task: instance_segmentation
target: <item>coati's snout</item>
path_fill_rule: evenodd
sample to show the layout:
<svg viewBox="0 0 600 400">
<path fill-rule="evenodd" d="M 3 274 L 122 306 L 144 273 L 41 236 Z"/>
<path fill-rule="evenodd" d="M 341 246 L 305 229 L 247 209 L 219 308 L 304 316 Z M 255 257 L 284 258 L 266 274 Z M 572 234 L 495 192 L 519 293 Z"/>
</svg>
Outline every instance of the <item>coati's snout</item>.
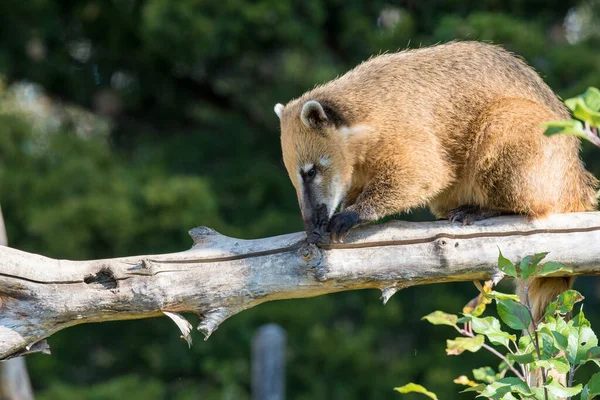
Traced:
<svg viewBox="0 0 600 400">
<path fill-rule="evenodd" d="M 316 243 L 327 234 L 328 223 L 345 196 L 350 183 L 352 167 L 345 158 L 345 142 L 335 123 L 322 104 L 314 100 L 309 100 L 290 108 L 279 104 L 274 108 L 281 121 L 281 138 L 284 163 L 296 191 L 309 243 Z"/>
<path fill-rule="evenodd" d="M 297 193 L 300 207 L 309 243 L 316 244 L 320 238 L 326 235 L 329 222 L 331 217 L 337 208 L 342 196 L 336 192 L 337 188 L 331 184 L 326 167 L 327 164 L 323 158 L 318 164 L 307 164 L 299 168 L 298 176 L 299 174 Z"/>
<path fill-rule="evenodd" d="M 321 237 L 325 236 L 329 221 L 329 217 L 326 204 L 321 204 L 308 212 L 302 210 L 305 228 L 307 235 L 307 242 L 310 244 L 314 244 L 318 243 Z"/>
</svg>

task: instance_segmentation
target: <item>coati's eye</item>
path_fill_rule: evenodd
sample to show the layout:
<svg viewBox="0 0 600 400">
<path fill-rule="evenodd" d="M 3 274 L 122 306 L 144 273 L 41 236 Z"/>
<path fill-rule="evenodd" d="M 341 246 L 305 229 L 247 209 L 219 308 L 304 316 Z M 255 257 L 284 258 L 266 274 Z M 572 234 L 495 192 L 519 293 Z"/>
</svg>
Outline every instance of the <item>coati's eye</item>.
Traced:
<svg viewBox="0 0 600 400">
<path fill-rule="evenodd" d="M 310 179 L 314 178 L 314 177 L 316 174 L 316 168 L 314 165 L 308 172 L 307 170 L 306 176 Z"/>
</svg>

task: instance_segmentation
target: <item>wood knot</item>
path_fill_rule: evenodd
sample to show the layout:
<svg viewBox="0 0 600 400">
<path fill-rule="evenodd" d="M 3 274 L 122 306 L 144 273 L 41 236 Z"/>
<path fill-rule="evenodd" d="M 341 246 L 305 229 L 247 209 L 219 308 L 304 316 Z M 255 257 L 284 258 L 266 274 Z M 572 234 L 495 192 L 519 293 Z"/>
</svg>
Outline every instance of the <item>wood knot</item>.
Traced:
<svg viewBox="0 0 600 400">
<path fill-rule="evenodd" d="M 93 285 L 99 289 L 113 289 L 117 288 L 118 284 L 113 272 L 109 268 L 103 267 L 100 271 L 93 275 L 89 275 L 84 278 L 84 282 L 89 285 Z"/>
</svg>

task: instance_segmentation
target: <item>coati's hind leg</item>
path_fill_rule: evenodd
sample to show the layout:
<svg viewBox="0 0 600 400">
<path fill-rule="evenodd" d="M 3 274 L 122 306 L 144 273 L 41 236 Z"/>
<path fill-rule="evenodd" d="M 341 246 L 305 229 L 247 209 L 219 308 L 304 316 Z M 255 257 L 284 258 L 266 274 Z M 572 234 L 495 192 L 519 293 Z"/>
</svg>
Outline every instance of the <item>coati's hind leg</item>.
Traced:
<svg viewBox="0 0 600 400">
<path fill-rule="evenodd" d="M 525 215 L 532 219 L 541 218 L 551 213 L 574 211 L 568 204 L 568 199 L 581 194 L 573 192 L 576 187 L 574 183 L 580 180 L 581 168 L 579 164 L 576 139 L 560 135 L 544 137 L 542 122 L 561 118 L 545 106 L 525 99 L 505 98 L 490 105 L 474 122 L 472 126 L 473 131 L 469 154 L 464 165 L 465 180 L 473 185 L 472 192 L 477 194 L 474 204 L 485 210 L 493 210 L 500 213 Z"/>
<path fill-rule="evenodd" d="M 462 222 L 462 225 L 470 225 L 477 221 L 486 219 L 501 215 L 506 213 L 499 210 L 488 209 L 475 205 L 463 205 L 450 210 L 448 213 L 448 219 L 452 222 Z"/>
</svg>

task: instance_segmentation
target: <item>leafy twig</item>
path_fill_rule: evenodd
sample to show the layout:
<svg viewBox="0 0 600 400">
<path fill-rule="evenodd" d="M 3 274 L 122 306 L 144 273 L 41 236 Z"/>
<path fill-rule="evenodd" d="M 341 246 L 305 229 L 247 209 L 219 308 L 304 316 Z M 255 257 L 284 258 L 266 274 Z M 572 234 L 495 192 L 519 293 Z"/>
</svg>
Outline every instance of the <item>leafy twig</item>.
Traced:
<svg viewBox="0 0 600 400">
<path fill-rule="evenodd" d="M 507 358 L 492 347 L 483 342 L 482 347 L 489 351 L 493 354 L 500 358 L 501 360 L 505 362 L 514 374 L 521 380 L 525 381 L 525 377 L 513 366 Z M 461 329 L 455 326 L 458 332 L 463 335 L 469 337 L 476 337 L 473 333 L 463 329 Z"/>
</svg>

